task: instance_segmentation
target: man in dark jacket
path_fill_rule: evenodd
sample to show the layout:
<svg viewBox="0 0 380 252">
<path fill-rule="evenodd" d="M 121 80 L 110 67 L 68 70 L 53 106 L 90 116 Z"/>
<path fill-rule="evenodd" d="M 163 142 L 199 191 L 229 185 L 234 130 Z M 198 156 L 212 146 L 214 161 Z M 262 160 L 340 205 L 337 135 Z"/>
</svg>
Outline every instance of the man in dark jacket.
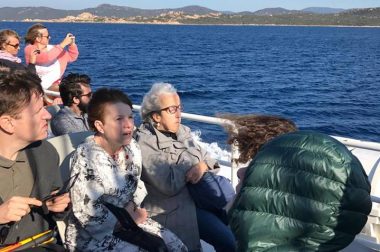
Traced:
<svg viewBox="0 0 380 252">
<path fill-rule="evenodd" d="M 314 132 L 304 131 L 299 131 L 277 137 L 262 147 L 248 166 L 242 186 L 230 212 L 230 225 L 238 241 L 238 251 L 338 251 L 350 244 L 366 223 L 368 215 L 371 209 L 370 186 L 363 168 L 358 159 L 341 143 L 326 135 Z"/>
<path fill-rule="evenodd" d="M 59 160 L 57 152 L 50 144 L 42 140 L 47 137 L 48 121 L 51 117 L 43 105 L 43 92 L 38 76 L 24 70 L 13 70 L 1 69 L 0 74 L 0 203 L 0 245 L 11 244 L 45 231 L 51 229 L 54 224 L 54 217 L 62 216 L 70 201 L 68 193 L 43 202 L 43 199 L 52 194 L 62 186 L 58 164 Z"/>
</svg>

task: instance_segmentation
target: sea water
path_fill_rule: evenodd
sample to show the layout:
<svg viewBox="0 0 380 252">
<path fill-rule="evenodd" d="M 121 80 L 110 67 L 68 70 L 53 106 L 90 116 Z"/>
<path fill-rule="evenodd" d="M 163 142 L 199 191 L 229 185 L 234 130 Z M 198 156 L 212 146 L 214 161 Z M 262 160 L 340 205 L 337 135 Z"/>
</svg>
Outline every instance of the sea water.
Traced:
<svg viewBox="0 0 380 252">
<path fill-rule="evenodd" d="M 212 116 L 225 113 L 246 114 L 265 114 L 278 115 L 292 119 L 302 129 L 310 129 L 333 135 L 380 142 L 380 28 L 338 27 L 239 26 L 144 25 L 117 24 L 45 23 L 48 28 L 52 43 L 59 43 L 68 32 L 75 34 L 80 53 L 78 60 L 69 65 L 66 72 L 75 72 L 88 74 L 92 79 L 94 89 L 101 87 L 110 87 L 119 88 L 126 92 L 135 104 L 140 104 L 143 96 L 154 82 L 170 82 L 177 88 L 186 112 Z M 216 150 L 220 147 L 225 148 L 226 135 L 221 127 L 186 121 L 182 122 L 201 132 L 202 141 L 216 144 Z M 0 29 L 8 28 L 16 30 L 23 37 L 31 23 L 9 22 L 0 22 Z M 23 48 L 19 55 L 23 57 Z"/>
</svg>

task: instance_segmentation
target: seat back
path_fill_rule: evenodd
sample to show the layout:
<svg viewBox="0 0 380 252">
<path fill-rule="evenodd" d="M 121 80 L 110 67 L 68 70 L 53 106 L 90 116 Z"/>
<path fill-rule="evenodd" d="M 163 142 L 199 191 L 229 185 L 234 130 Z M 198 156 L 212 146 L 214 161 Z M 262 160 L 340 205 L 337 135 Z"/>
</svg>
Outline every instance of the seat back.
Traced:
<svg viewBox="0 0 380 252">
<path fill-rule="evenodd" d="M 82 132 L 67 134 L 60 136 L 54 137 L 47 140 L 49 142 L 54 146 L 58 153 L 60 162 L 59 164 L 62 178 L 63 181 L 67 180 L 70 176 L 70 159 L 71 155 L 78 145 L 82 143 L 85 139 L 87 137 L 93 134 L 93 132 L 87 131 L 86 132 Z"/>
<path fill-rule="evenodd" d="M 72 154 L 78 145 L 82 143 L 88 136 L 93 134 L 93 132 L 86 131 L 88 132 L 82 132 L 67 134 L 60 136 L 48 139 L 47 141 L 53 145 L 57 151 L 59 155 L 59 163 L 62 180 L 65 181 L 70 178 L 70 159 Z M 57 221 L 57 225 L 60 236 L 63 243 L 65 242 L 65 237 L 66 223 L 63 221 Z"/>
<path fill-rule="evenodd" d="M 63 106 L 58 105 L 50 105 L 52 106 L 47 106 L 46 109 L 52 116 L 53 118 L 54 116 L 62 107 Z"/>
<path fill-rule="evenodd" d="M 63 106 L 57 105 L 50 105 L 52 106 L 47 106 L 45 107 L 47 111 L 51 114 L 52 118 L 55 116 L 62 107 Z M 51 124 L 51 120 L 49 120 L 48 123 L 48 138 L 54 137 L 54 134 L 52 133 Z"/>
</svg>

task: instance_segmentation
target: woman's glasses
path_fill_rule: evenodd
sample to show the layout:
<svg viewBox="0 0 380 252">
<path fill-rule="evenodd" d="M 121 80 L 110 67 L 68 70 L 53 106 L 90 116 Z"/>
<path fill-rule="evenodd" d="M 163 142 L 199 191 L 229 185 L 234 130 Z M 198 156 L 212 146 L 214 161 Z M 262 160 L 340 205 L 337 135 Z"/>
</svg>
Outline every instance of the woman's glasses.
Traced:
<svg viewBox="0 0 380 252">
<path fill-rule="evenodd" d="M 159 110 L 162 111 L 166 111 L 170 114 L 175 114 L 178 110 L 182 112 L 183 110 L 183 106 L 181 105 L 177 105 L 179 106 L 172 105 L 174 106 L 169 106 L 165 108 Z"/>
<path fill-rule="evenodd" d="M 8 43 L 6 44 L 15 48 L 15 49 L 19 48 L 20 44 L 18 43 L 13 45 L 13 44 Z"/>
</svg>

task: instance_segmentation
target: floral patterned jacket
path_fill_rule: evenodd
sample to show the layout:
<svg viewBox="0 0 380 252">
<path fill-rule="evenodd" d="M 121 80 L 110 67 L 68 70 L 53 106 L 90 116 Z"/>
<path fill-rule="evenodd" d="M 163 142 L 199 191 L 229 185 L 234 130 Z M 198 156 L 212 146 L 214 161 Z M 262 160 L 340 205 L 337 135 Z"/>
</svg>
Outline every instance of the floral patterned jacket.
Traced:
<svg viewBox="0 0 380 252">
<path fill-rule="evenodd" d="M 136 141 L 132 139 L 131 143 L 123 147 L 116 157 L 111 157 L 103 148 L 96 144 L 93 136 L 89 136 L 84 143 L 79 145 L 72 158 L 71 175 L 79 174 L 76 182 L 72 188 L 70 194 L 73 205 L 73 212 L 69 218 L 69 223 L 66 232 L 66 244 L 71 251 L 77 250 L 84 251 L 139 251 L 139 248 L 133 245 L 119 239 L 112 234 L 117 220 L 114 216 L 101 202 L 105 201 L 120 207 L 125 207 L 130 200 L 139 206 L 146 195 L 146 190 L 143 183 L 140 179 L 141 169 L 141 151 Z"/>
</svg>

